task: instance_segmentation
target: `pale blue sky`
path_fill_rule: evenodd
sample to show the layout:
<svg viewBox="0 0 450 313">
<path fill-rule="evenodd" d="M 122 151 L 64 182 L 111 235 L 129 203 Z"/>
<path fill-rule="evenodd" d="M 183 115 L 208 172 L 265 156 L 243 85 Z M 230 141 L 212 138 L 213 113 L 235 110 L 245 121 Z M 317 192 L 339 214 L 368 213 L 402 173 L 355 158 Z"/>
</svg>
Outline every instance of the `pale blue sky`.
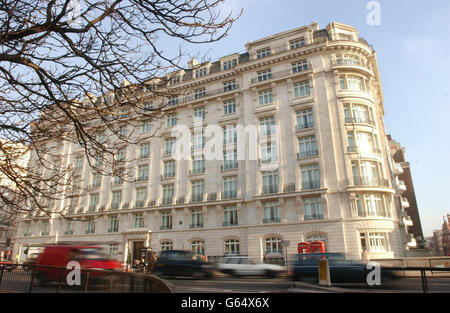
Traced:
<svg viewBox="0 0 450 313">
<path fill-rule="evenodd" d="M 449 103 L 450 69 L 450 22 L 450 0 L 419 1 L 415 0 L 381 0 L 381 26 L 369 26 L 365 20 L 369 12 L 366 8 L 369 1 L 362 0 L 227 0 L 222 10 L 237 12 L 244 7 L 243 16 L 235 24 L 227 37 L 219 42 L 205 46 L 188 47 L 190 51 L 206 51 L 213 60 L 225 55 L 245 50 L 245 43 L 260 38 L 301 26 L 307 25 L 316 20 L 322 29 L 330 22 L 339 22 L 350 25 L 358 29 L 361 36 L 374 46 L 377 53 L 384 93 L 385 105 L 385 125 L 388 133 L 406 148 L 407 157 L 411 164 L 414 185 L 425 237 L 431 235 L 433 229 L 441 228 L 443 215 L 450 213 L 448 182 L 450 174 L 450 107 Z"/>
</svg>

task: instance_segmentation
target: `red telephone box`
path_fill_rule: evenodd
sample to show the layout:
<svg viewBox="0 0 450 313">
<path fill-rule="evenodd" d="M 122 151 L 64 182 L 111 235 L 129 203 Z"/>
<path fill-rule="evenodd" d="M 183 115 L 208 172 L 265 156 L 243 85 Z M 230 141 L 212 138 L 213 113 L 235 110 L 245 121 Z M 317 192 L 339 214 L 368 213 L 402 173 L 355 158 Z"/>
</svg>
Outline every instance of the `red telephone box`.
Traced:
<svg viewBox="0 0 450 313">
<path fill-rule="evenodd" d="M 301 242 L 299 243 L 298 244 L 298 254 L 306 254 L 310 253 L 310 243 L 306 242 Z"/>
<path fill-rule="evenodd" d="M 325 243 L 321 241 L 315 241 L 311 243 L 311 253 L 325 253 Z"/>
</svg>

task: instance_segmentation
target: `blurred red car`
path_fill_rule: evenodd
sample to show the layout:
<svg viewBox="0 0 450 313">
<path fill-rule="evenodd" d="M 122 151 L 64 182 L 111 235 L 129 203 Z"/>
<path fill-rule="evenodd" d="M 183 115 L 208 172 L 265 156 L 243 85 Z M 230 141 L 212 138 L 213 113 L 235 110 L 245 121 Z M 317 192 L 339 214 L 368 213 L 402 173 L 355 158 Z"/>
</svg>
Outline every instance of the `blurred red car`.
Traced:
<svg viewBox="0 0 450 313">
<path fill-rule="evenodd" d="M 44 251 L 39 255 L 36 261 L 36 275 L 40 280 L 45 282 L 52 281 L 58 281 L 62 277 L 63 281 L 71 269 L 62 271 L 54 268 L 45 267 L 41 267 L 38 265 L 61 267 L 66 268 L 69 262 L 74 261 L 79 262 L 81 269 L 97 269 L 123 271 L 123 267 L 121 263 L 107 255 L 101 247 L 89 246 L 61 245 L 51 245 L 44 248 Z M 105 274 L 98 272 L 91 272 L 89 276 L 102 276 Z"/>
</svg>

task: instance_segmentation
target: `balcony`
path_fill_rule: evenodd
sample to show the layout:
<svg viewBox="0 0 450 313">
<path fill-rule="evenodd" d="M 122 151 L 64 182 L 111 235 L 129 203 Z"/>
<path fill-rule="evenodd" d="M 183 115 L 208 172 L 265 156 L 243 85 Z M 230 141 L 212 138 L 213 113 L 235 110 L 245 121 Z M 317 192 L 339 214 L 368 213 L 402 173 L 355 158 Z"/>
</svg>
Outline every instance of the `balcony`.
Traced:
<svg viewBox="0 0 450 313">
<path fill-rule="evenodd" d="M 279 217 L 271 217 L 269 218 L 264 218 L 263 221 L 264 224 L 273 223 L 279 223 L 281 222 L 281 218 Z"/>
<path fill-rule="evenodd" d="M 44 231 L 39 234 L 42 236 L 48 236 L 49 234 L 49 232 L 48 231 Z"/>
<path fill-rule="evenodd" d="M 116 228 L 110 228 L 108 229 L 108 233 L 114 233 L 118 232 L 118 227 L 114 227 Z"/>
<path fill-rule="evenodd" d="M 346 117 L 345 119 L 345 123 L 348 124 L 360 124 L 367 125 L 376 126 L 376 122 L 369 119 L 356 118 Z"/>
<path fill-rule="evenodd" d="M 65 230 L 64 235 L 73 235 L 73 230 L 69 230 L 71 231 L 66 231 Z"/>
<path fill-rule="evenodd" d="M 97 206 L 89 206 L 87 213 L 93 213 L 97 211 Z"/>
<path fill-rule="evenodd" d="M 95 233 L 95 229 L 89 229 L 84 232 L 87 234 L 94 234 Z"/>
<path fill-rule="evenodd" d="M 222 193 L 222 200 L 236 199 L 237 197 L 237 191 L 235 190 L 231 191 L 226 191 Z"/>
<path fill-rule="evenodd" d="M 400 180 L 398 180 L 397 183 L 397 187 L 398 191 L 406 191 L 407 189 L 406 185 L 405 185 L 404 181 Z"/>
<path fill-rule="evenodd" d="M 394 163 L 393 168 L 394 166 L 394 173 L 395 175 L 399 175 L 403 174 L 404 171 L 400 163 Z"/>
<path fill-rule="evenodd" d="M 374 148 L 368 148 L 362 149 L 356 146 L 348 146 L 347 150 L 349 154 L 350 153 L 354 153 L 363 154 L 363 153 L 376 154 L 381 155 L 382 153 L 380 149 Z"/>
<path fill-rule="evenodd" d="M 193 223 L 195 224 L 190 224 L 190 228 L 202 228 L 204 227 L 203 223 Z"/>
<path fill-rule="evenodd" d="M 262 195 L 277 194 L 279 191 L 278 185 L 266 185 L 268 186 L 263 186 L 262 193 Z"/>
<path fill-rule="evenodd" d="M 203 202 L 204 200 L 204 194 L 193 194 L 191 197 L 191 201 L 189 202 Z"/>
<path fill-rule="evenodd" d="M 205 169 L 204 167 L 202 168 L 197 168 L 189 171 L 189 175 L 194 175 L 203 174 L 205 173 Z"/>
<path fill-rule="evenodd" d="M 387 179 L 383 179 L 378 177 L 355 176 L 354 175 L 353 180 L 354 186 L 364 186 L 383 187 L 389 187 L 389 183 Z"/>
<path fill-rule="evenodd" d="M 140 200 L 142 201 L 136 201 L 134 207 L 135 208 L 143 208 L 145 205 L 145 200 Z"/>
<path fill-rule="evenodd" d="M 255 76 L 251 78 L 251 84 L 255 84 L 276 79 L 278 79 L 292 75 L 294 75 L 304 73 L 308 73 L 313 70 L 312 69 L 312 64 L 309 62 L 307 62 L 306 67 L 303 67 L 302 70 L 298 70 L 298 68 L 289 68 L 289 69 L 276 72 L 269 72 L 264 75 Z"/>
<path fill-rule="evenodd" d="M 352 59 L 344 58 L 343 59 L 339 58 L 333 58 L 331 61 L 331 65 L 332 69 L 345 68 L 349 68 L 356 69 L 361 71 L 365 74 L 369 74 L 372 75 L 372 73 L 371 69 L 367 63 L 360 61 Z"/>
<path fill-rule="evenodd" d="M 306 181 L 302 182 L 302 190 L 313 190 L 320 189 L 320 181 Z"/>
<path fill-rule="evenodd" d="M 168 198 L 163 198 L 161 202 L 161 205 L 172 205 L 173 203 L 173 197 L 166 197 Z"/>
<path fill-rule="evenodd" d="M 313 214 L 305 215 L 304 218 L 305 221 L 314 220 L 319 220 L 323 219 L 323 214 L 321 213 L 317 213 Z"/>
<path fill-rule="evenodd" d="M 297 154 L 297 158 L 300 159 L 311 157 L 312 157 L 318 156 L 318 150 L 316 149 L 313 150 L 305 151 Z"/>
<path fill-rule="evenodd" d="M 200 95 L 196 95 L 194 94 L 186 96 L 184 101 L 187 103 L 207 98 L 215 96 L 219 96 L 223 94 L 226 94 L 231 92 L 235 92 L 240 90 L 240 88 L 239 84 L 235 84 L 233 85 L 228 85 L 221 88 L 210 90 L 206 90 L 205 93 L 204 93 Z"/>
<path fill-rule="evenodd" d="M 224 221 L 223 224 L 223 226 L 238 226 L 238 222 L 236 221 Z"/>
<path fill-rule="evenodd" d="M 310 122 L 310 123 L 297 124 L 296 130 L 299 131 L 307 130 L 315 128 L 314 127 L 314 122 Z"/>
<path fill-rule="evenodd" d="M 412 221 L 410 216 L 406 216 L 408 217 L 404 217 L 403 216 L 402 221 L 405 226 L 413 226 L 413 221 Z"/>
<path fill-rule="evenodd" d="M 407 198 L 403 197 L 401 199 L 401 204 L 403 208 L 409 208 L 410 206 L 410 204 Z"/>
<path fill-rule="evenodd" d="M 160 225 L 160 230 L 171 230 L 172 229 L 172 225 L 162 225 L 161 227 Z"/>
<path fill-rule="evenodd" d="M 110 207 L 110 211 L 115 211 L 119 210 L 120 204 L 121 203 L 116 202 L 112 202 L 114 203 L 111 203 Z"/>
<path fill-rule="evenodd" d="M 221 171 L 228 170 L 238 169 L 238 163 L 236 162 L 228 162 L 221 165 Z"/>
</svg>

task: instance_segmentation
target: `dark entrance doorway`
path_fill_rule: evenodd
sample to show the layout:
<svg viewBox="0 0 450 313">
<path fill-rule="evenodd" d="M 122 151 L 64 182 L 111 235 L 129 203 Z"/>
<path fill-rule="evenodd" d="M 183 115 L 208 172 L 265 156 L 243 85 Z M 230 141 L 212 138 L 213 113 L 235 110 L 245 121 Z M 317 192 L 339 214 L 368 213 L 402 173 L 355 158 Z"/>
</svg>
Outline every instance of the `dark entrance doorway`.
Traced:
<svg viewBox="0 0 450 313">
<path fill-rule="evenodd" d="M 144 246 L 144 241 L 134 241 L 133 244 L 133 261 L 142 259 L 141 252 L 141 250 Z"/>
</svg>

